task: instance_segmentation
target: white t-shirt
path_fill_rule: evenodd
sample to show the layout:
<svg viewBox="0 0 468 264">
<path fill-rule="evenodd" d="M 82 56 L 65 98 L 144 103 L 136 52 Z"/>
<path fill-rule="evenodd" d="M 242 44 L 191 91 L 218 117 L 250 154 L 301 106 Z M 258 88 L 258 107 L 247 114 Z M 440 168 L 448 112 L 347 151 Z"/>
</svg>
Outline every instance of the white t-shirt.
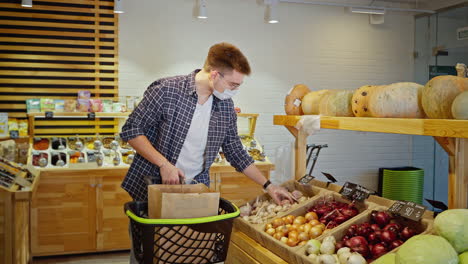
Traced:
<svg viewBox="0 0 468 264">
<path fill-rule="evenodd" d="M 197 103 L 196 107 L 187 136 L 182 147 L 181 152 L 175 166 L 180 169 L 185 173 L 186 183 L 190 183 L 196 175 L 197 176 L 203 170 L 204 162 L 204 155 L 207 142 L 209 124 L 211 115 L 213 97 L 212 94 L 203 105 Z"/>
</svg>

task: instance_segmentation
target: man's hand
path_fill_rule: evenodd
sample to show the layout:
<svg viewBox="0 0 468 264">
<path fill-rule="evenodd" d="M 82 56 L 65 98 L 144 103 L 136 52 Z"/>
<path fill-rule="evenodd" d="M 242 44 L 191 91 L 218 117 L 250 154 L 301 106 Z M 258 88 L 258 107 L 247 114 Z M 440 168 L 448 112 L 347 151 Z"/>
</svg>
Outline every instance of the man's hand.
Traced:
<svg viewBox="0 0 468 264">
<path fill-rule="evenodd" d="M 177 168 L 169 162 L 164 163 L 160 168 L 160 173 L 162 180 L 162 184 L 181 184 L 185 183 L 185 176 L 182 170 L 181 170 Z"/>
<path fill-rule="evenodd" d="M 291 203 L 292 204 L 295 200 L 291 193 L 289 192 L 284 188 L 276 185 L 270 184 L 266 189 L 266 190 L 268 193 L 279 206 L 282 200 L 289 200 Z"/>
</svg>

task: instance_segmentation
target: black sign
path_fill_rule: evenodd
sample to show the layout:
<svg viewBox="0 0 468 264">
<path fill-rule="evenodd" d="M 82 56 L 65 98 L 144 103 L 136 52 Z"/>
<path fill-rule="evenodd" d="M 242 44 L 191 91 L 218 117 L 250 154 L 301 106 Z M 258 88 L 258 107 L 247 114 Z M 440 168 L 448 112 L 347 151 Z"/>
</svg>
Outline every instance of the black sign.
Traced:
<svg viewBox="0 0 468 264">
<path fill-rule="evenodd" d="M 52 111 L 49 111 L 45 112 L 45 118 L 48 119 L 52 119 L 54 117 L 54 113 Z"/>
<path fill-rule="evenodd" d="M 350 200 L 363 201 L 369 197 L 373 192 L 364 187 L 354 183 L 346 182 L 342 188 L 339 193 L 343 195 L 346 199 Z"/>
<path fill-rule="evenodd" d="M 422 217 L 425 211 L 426 211 L 426 207 L 422 205 L 417 204 L 413 202 L 407 201 L 396 201 L 389 209 L 389 211 L 393 213 L 414 221 L 419 221 Z"/>
<path fill-rule="evenodd" d="M 15 139 L 19 138 L 19 131 L 17 130 L 10 130 L 9 133 L 10 133 L 10 137 L 11 139 Z"/>
<path fill-rule="evenodd" d="M 334 178 L 331 174 L 323 172 L 321 172 L 330 182 L 335 183 L 337 182 L 336 178 Z"/>
</svg>

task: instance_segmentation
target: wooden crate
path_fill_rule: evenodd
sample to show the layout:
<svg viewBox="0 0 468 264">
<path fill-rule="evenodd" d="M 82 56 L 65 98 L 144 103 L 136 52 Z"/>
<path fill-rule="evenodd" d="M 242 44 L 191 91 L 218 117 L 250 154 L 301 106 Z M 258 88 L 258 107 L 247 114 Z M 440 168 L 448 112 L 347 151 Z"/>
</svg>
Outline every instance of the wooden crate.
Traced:
<svg viewBox="0 0 468 264">
<path fill-rule="evenodd" d="M 30 222 L 30 207 L 32 194 L 36 187 L 39 177 L 37 175 L 31 189 L 27 191 L 12 191 L 12 189 L 7 190 L 6 188 L 0 187 L 0 263 L 12 263 L 17 264 L 32 263 L 32 257 L 30 243 L 31 243 Z"/>
</svg>

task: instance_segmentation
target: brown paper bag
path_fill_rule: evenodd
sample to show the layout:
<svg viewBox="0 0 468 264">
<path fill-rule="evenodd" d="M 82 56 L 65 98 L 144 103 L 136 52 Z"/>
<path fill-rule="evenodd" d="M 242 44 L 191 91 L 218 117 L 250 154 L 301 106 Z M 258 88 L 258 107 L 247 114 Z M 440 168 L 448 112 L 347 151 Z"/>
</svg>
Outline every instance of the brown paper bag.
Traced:
<svg viewBox="0 0 468 264">
<path fill-rule="evenodd" d="M 171 219 L 194 218 L 218 215 L 218 211 L 220 195 L 219 192 L 211 192 L 204 184 L 186 185 L 156 185 L 148 185 L 148 216 L 152 219 Z M 168 263 L 176 262 L 191 263 L 204 263 L 213 256 L 214 242 L 217 233 L 207 233 L 198 231 L 196 227 L 180 226 L 175 227 L 161 227 L 155 235 L 155 244 L 159 249 L 155 255 L 155 259 Z"/>
<path fill-rule="evenodd" d="M 148 186 L 148 214 L 150 219 L 171 219 L 192 218 L 212 216 L 218 215 L 218 211 L 220 195 L 219 192 L 211 192 L 206 185 L 202 184 L 188 185 L 167 185 L 155 184 Z"/>
</svg>

